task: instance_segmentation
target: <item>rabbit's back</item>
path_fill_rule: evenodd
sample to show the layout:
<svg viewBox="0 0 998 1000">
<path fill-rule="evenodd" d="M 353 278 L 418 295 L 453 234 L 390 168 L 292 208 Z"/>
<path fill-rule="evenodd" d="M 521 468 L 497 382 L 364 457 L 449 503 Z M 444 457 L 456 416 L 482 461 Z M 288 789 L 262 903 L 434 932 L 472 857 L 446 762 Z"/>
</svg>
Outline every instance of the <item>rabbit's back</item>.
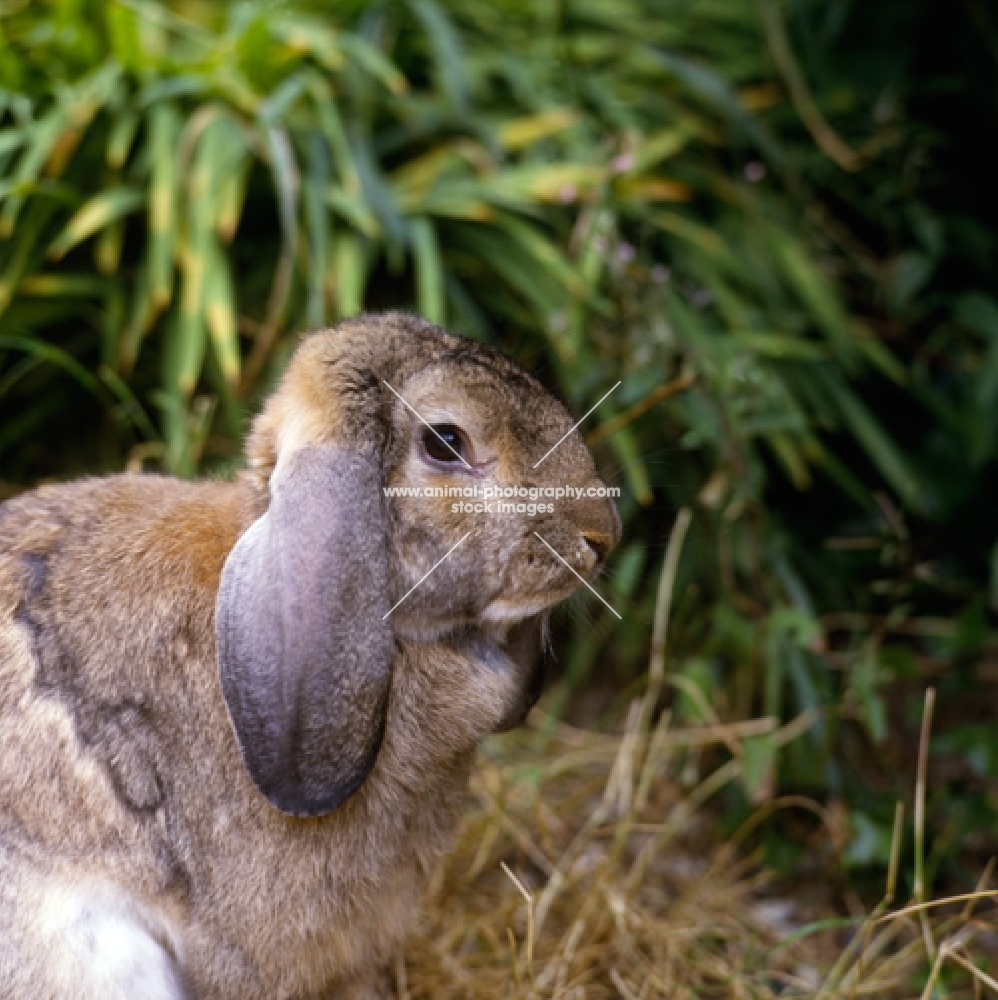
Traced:
<svg viewBox="0 0 998 1000">
<path fill-rule="evenodd" d="M 222 564 L 243 519 L 227 508 L 241 502 L 230 486 L 194 486 L 160 476 L 121 476 L 38 490 L 0 506 L 0 720 L 7 750 L 0 758 L 4 787 L 3 814 L 41 809 L 40 823 L 23 814 L 18 823 L 29 830 L 51 830 L 53 808 L 71 813 L 78 837 L 121 836 L 120 813 L 135 820 L 154 815 L 168 793 L 172 773 L 162 758 L 172 738 L 189 735 L 169 730 L 186 688 L 208 685 L 204 660 L 214 647 L 211 637 L 214 592 Z M 60 793 L 46 802 L 43 786 Z"/>
<path fill-rule="evenodd" d="M 53 835 L 53 812 L 65 813 L 68 825 L 58 833 L 60 850 L 86 849 L 121 838 L 124 830 L 144 828 L 168 795 L 171 772 L 162 757 L 170 751 L 172 709 L 186 686 L 207 683 L 193 668 L 211 648 L 212 600 L 220 569 L 241 520 L 224 508 L 238 499 L 221 486 L 193 486 L 161 477 L 123 476 L 37 490 L 0 506 L 0 724 L 5 752 L 0 756 L 0 777 L 4 790 L 0 822 L 21 828 L 43 842 Z"/>
<path fill-rule="evenodd" d="M 73 940 L 84 955 L 105 946 L 150 968 L 191 888 L 189 829 L 181 810 L 185 797 L 177 782 L 218 781 L 195 771 L 209 749 L 190 745 L 198 727 L 181 723 L 185 711 L 211 709 L 210 680 L 204 653 L 212 650 L 213 597 L 222 563 L 243 518 L 232 507 L 243 502 L 230 486 L 189 484 L 156 476 L 120 476 L 40 489 L 0 505 L 0 883 L 0 921 L 7 941 L 0 954 L 0 981 L 12 996 L 60 996 L 61 982 L 74 982 Z M 174 996 L 167 984 L 175 979 L 166 950 L 163 954 L 163 996 Z M 37 947 L 48 936 L 67 945 L 67 952 Z M 82 997 L 91 995 L 82 981 L 72 987 Z M 18 954 L 17 939 L 29 942 Z M 176 768 L 179 753 L 188 766 Z"/>
</svg>

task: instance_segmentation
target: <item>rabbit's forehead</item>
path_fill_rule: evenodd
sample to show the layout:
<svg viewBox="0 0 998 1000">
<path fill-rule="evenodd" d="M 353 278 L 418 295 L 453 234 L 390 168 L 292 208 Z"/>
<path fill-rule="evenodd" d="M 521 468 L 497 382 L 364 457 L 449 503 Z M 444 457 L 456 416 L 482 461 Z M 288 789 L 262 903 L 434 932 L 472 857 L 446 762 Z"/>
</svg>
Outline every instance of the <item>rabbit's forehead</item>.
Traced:
<svg viewBox="0 0 998 1000">
<path fill-rule="evenodd" d="M 505 431 L 537 437 L 565 433 L 572 425 L 572 418 L 566 409 L 544 389 L 520 371 L 492 369 L 480 365 L 468 366 L 441 364 L 422 369 L 405 380 L 402 396 L 427 422 L 456 422 L 471 432 L 487 434 Z"/>
</svg>

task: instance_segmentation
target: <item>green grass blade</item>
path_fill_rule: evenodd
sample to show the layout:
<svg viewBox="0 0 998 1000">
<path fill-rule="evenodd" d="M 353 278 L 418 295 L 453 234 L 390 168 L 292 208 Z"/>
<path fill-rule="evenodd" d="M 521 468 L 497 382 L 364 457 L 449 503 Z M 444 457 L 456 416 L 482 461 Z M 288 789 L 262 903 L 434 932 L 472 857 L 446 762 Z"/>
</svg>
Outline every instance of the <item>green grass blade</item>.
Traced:
<svg viewBox="0 0 998 1000">
<path fill-rule="evenodd" d="M 175 247 L 176 243 L 178 182 L 176 157 L 181 121 L 177 110 L 172 104 L 158 104 L 150 111 L 148 119 L 151 172 L 148 200 L 148 257 L 149 291 L 153 308 L 158 311 L 166 307 L 173 293 Z"/>
<path fill-rule="evenodd" d="M 103 191 L 84 203 L 70 219 L 60 234 L 54 239 L 49 248 L 49 256 L 54 260 L 58 260 L 78 245 L 111 224 L 144 207 L 146 195 L 140 189 L 129 187 L 113 187 Z"/>
<path fill-rule="evenodd" d="M 417 306 L 420 313 L 434 323 L 443 324 L 446 320 L 444 275 L 435 230 L 432 224 L 426 218 L 419 218 L 409 221 L 416 266 Z"/>
</svg>

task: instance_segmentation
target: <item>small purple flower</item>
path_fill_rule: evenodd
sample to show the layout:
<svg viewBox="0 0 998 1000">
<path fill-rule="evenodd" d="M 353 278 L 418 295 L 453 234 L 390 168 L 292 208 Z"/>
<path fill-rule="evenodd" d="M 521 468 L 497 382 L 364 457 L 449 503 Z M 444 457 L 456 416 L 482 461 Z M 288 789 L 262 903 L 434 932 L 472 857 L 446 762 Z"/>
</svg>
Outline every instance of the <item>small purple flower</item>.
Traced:
<svg viewBox="0 0 998 1000">
<path fill-rule="evenodd" d="M 636 254 L 635 248 L 630 243 L 622 242 L 617 248 L 617 256 L 620 262 L 625 264 L 630 262 L 635 258 Z"/>
<path fill-rule="evenodd" d="M 635 160 L 633 154 L 629 152 L 625 152 L 620 154 L 614 158 L 611 165 L 615 173 L 625 173 L 633 169 Z"/>
<path fill-rule="evenodd" d="M 749 161 L 744 168 L 744 176 L 749 182 L 754 184 L 759 182 L 765 177 L 767 172 L 765 164 L 760 161 Z"/>
</svg>

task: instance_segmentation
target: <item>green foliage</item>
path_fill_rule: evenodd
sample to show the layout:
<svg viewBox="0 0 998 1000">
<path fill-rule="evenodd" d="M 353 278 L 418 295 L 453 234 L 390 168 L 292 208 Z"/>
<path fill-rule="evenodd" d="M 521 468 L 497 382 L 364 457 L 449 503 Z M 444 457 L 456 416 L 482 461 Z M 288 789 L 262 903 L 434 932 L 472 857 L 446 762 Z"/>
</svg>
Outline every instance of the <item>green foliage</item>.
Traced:
<svg viewBox="0 0 998 1000">
<path fill-rule="evenodd" d="M 568 621 L 561 705 L 578 689 L 613 682 L 619 711 L 641 685 L 662 549 L 676 506 L 696 508 L 675 602 L 669 671 L 703 692 L 677 701 L 680 716 L 705 703 L 725 721 L 761 715 L 803 719 L 799 740 L 745 739 L 745 789 L 732 814 L 788 788 L 845 798 L 856 817 L 847 864 L 880 861 L 894 796 L 909 794 L 907 701 L 942 674 L 942 703 L 972 699 L 990 641 L 998 547 L 985 496 L 998 452 L 998 322 L 992 241 L 976 197 L 984 186 L 946 155 L 949 120 L 944 87 L 979 28 L 952 18 L 935 63 L 929 59 L 939 23 L 931 4 L 750 0 L 441 0 L 262 3 L 36 0 L 0 15 L 0 480 L 22 484 L 91 469 L 158 467 L 183 475 L 234 465 L 245 420 L 293 345 L 294 334 L 367 309 L 399 304 L 504 348 L 541 373 L 581 414 L 619 379 L 624 384 L 592 417 L 593 444 L 608 475 L 624 482 L 625 539 L 605 586 L 626 614 L 621 626 L 595 602 L 584 606 L 593 620 Z M 996 754 L 988 729 L 957 727 L 939 748 L 994 779 Z M 974 808 L 998 830 L 995 794 L 973 789 Z M 994 84 L 987 52 L 973 71 Z M 888 804 L 884 817 L 863 802 L 872 793 Z M 955 194 L 941 179 L 968 178 Z"/>
</svg>

